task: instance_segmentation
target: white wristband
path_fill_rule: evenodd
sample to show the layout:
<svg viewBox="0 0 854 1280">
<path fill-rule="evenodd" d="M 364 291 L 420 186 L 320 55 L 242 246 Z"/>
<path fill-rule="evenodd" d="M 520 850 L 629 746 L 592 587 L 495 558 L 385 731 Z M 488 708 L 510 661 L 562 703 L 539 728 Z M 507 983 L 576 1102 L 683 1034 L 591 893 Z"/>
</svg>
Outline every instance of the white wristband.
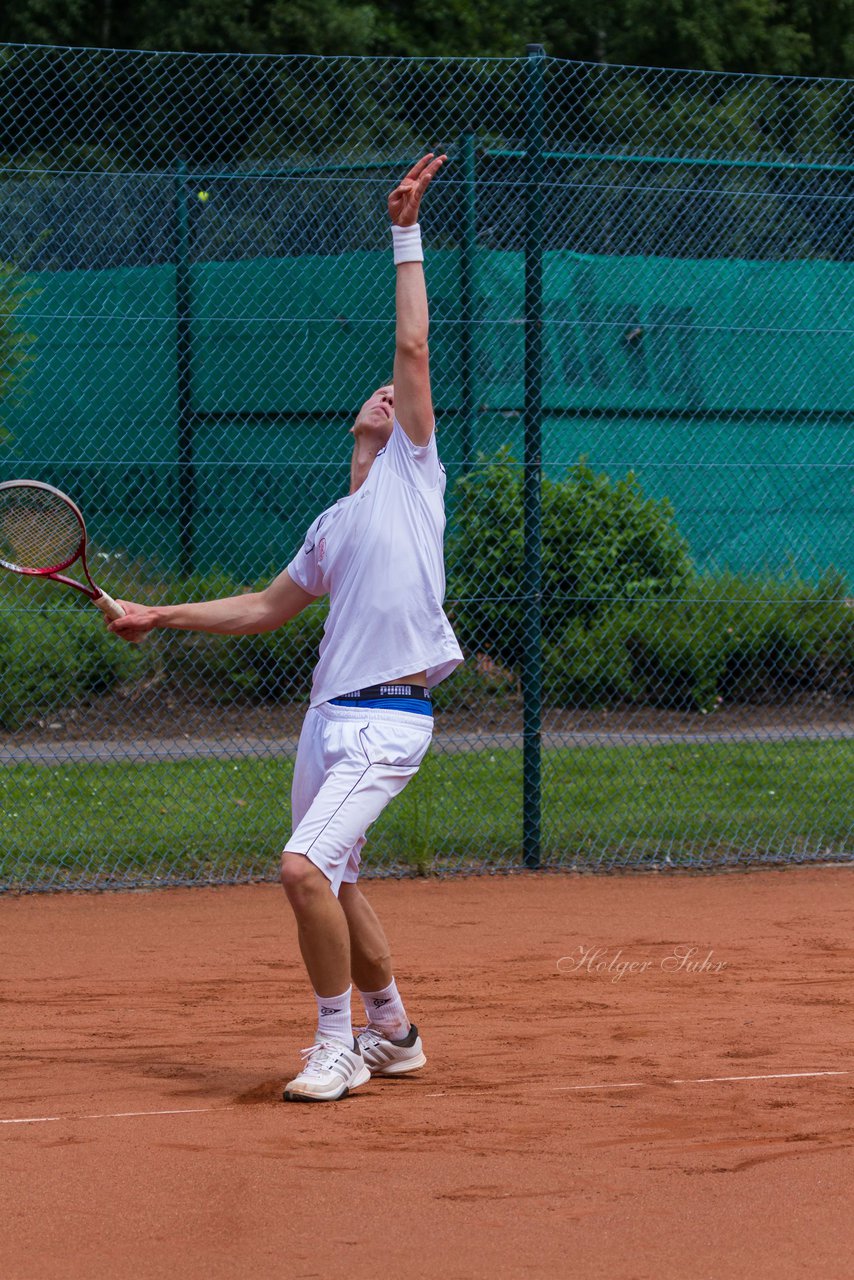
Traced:
<svg viewBox="0 0 854 1280">
<path fill-rule="evenodd" d="M 396 225 L 391 225 L 395 266 L 407 262 L 424 262 L 421 238 L 420 225 L 416 223 L 410 226 L 403 227 Z"/>
</svg>

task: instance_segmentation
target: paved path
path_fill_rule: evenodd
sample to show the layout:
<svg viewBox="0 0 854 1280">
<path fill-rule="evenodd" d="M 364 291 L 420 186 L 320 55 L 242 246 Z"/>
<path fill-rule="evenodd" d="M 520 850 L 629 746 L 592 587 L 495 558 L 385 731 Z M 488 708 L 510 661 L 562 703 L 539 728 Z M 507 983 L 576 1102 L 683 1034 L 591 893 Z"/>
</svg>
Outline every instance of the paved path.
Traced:
<svg viewBox="0 0 854 1280">
<path fill-rule="evenodd" d="M 149 738 L 96 741 L 46 743 L 0 747 L 0 766 L 27 764 L 49 766 L 88 763 L 178 762 L 188 760 L 276 759 L 294 757 L 297 745 L 297 738 L 271 739 L 252 737 L 216 738 L 187 738 Z M 787 728 L 773 727 L 662 733 L 640 732 L 557 732 L 542 734 L 543 748 L 620 747 L 658 746 L 675 744 L 704 745 L 742 742 L 765 743 L 773 742 L 847 740 L 854 739 L 853 725 Z M 523 741 L 522 733 L 438 733 L 431 748 L 434 753 L 520 749 Z"/>
</svg>

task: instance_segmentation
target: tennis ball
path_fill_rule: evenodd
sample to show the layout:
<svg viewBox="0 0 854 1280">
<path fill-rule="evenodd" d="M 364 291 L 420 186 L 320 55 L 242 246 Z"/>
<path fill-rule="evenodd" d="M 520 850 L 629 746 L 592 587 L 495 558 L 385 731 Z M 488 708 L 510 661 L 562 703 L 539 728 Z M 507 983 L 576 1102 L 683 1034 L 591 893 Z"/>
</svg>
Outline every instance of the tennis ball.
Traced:
<svg viewBox="0 0 854 1280">
<path fill-rule="evenodd" d="M 198 200 L 203 203 L 207 202 L 209 198 L 209 192 L 203 190 L 198 192 Z"/>
</svg>

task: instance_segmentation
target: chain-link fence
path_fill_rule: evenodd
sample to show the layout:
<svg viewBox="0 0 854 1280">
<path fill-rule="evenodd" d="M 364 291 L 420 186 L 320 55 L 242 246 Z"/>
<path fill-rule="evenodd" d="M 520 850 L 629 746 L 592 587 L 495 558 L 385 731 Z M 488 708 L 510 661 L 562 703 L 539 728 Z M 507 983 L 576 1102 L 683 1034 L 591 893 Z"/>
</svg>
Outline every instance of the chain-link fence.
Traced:
<svg viewBox="0 0 854 1280">
<path fill-rule="evenodd" d="M 435 747 L 416 779 L 373 829 L 365 860 L 373 873 L 549 867 L 714 866 L 850 858 L 854 636 L 851 474 L 854 245 L 854 91 L 850 83 L 612 67 L 553 61 L 536 46 L 516 60 L 214 56 L 5 46 L 0 52 L 0 478 L 40 478 L 69 491 L 86 511 L 95 576 L 111 594 L 153 602 L 221 597 L 264 582 L 287 563 L 313 515 L 348 489 L 349 426 L 362 399 L 389 376 L 393 351 L 393 280 L 384 197 L 406 166 L 427 148 L 450 156 L 424 207 L 434 395 L 448 482 L 448 609 L 468 658 L 438 693 Z M 288 833 L 292 758 L 324 615 L 321 603 L 275 634 L 228 641 L 171 632 L 136 650 L 109 637 L 97 613 L 60 588 L 4 576 L 0 592 L 0 858 L 5 889 L 231 881 L 272 876 Z"/>
</svg>

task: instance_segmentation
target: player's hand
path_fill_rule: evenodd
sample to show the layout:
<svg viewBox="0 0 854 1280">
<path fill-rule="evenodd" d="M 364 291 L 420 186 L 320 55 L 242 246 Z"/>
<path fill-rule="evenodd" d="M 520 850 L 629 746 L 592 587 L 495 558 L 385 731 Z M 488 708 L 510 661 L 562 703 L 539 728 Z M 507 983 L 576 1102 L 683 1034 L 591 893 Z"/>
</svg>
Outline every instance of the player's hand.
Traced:
<svg viewBox="0 0 854 1280">
<path fill-rule="evenodd" d="M 433 153 L 428 153 L 414 165 L 397 187 L 388 196 L 388 209 L 393 223 L 401 227 L 414 225 L 418 220 L 420 201 L 430 182 L 447 158 L 446 154 L 436 157 Z"/>
<path fill-rule="evenodd" d="M 105 619 L 109 630 L 114 634 L 131 643 L 139 644 L 143 642 L 151 631 L 157 624 L 155 609 L 122 600 L 118 602 L 125 611 L 125 616 L 114 620 Z"/>
</svg>

